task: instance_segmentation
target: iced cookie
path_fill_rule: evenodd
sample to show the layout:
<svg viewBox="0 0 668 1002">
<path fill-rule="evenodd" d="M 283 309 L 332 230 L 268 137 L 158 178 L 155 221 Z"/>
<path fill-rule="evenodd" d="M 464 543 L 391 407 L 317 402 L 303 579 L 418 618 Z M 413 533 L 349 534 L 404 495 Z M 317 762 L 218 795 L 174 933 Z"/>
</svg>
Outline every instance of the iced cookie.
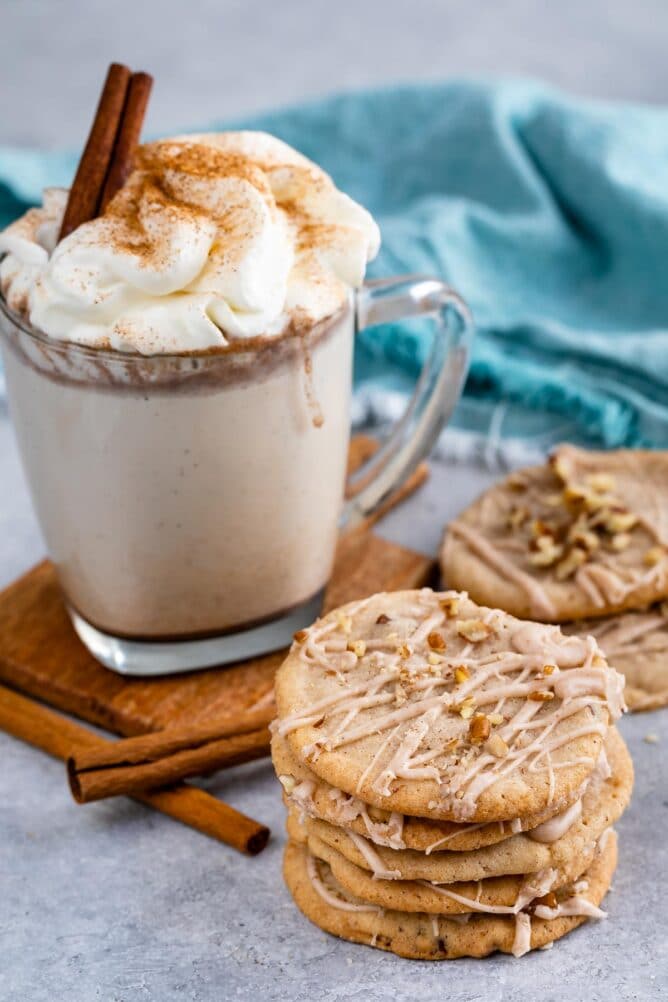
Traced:
<svg viewBox="0 0 668 1002">
<path fill-rule="evenodd" d="M 368 805 L 358 798 L 333 787 L 314 773 L 292 753 L 286 740 L 277 734 L 272 736 L 271 749 L 274 768 L 283 787 L 283 795 L 286 806 L 299 813 L 351 831 L 368 839 L 375 844 L 395 849 L 412 849 L 426 854 L 443 849 L 454 852 L 466 852 L 498 843 L 519 832 L 535 828 L 570 807 L 579 797 L 578 791 L 560 801 L 555 801 L 543 811 L 522 818 L 478 824 L 470 824 L 408 816 Z"/>
<path fill-rule="evenodd" d="M 500 607 L 518 616 L 556 622 L 607 615 L 618 611 L 641 608 L 668 595 L 668 452 L 621 450 L 613 452 L 589 452 L 565 445 L 558 448 L 547 464 L 515 473 L 490 489 L 448 526 L 441 552 L 441 566 L 444 580 L 450 587 L 464 589 L 479 603 Z"/>
<path fill-rule="evenodd" d="M 377 904 L 384 909 L 444 915 L 469 913 L 478 910 L 521 907 L 576 880 L 592 863 L 596 848 L 595 844 L 570 861 L 568 872 L 548 869 L 525 875 L 496 876 L 476 881 L 458 881 L 449 883 L 412 880 L 376 878 L 367 870 L 358 866 L 315 836 L 309 835 L 307 844 L 310 854 L 328 864 L 335 880 L 346 891 L 369 903 Z"/>
<path fill-rule="evenodd" d="M 301 911 L 321 929 L 348 940 L 373 946 L 413 959 L 452 959 L 465 956 L 482 957 L 498 949 L 517 956 L 552 942 L 569 932 L 589 917 L 605 917 L 599 906 L 609 886 L 616 864 L 616 837 L 612 832 L 598 850 L 590 868 L 577 883 L 552 892 L 530 903 L 522 901 L 510 906 L 499 906 L 491 913 L 469 913 L 448 918 L 436 915 L 389 910 L 362 900 L 345 891 L 335 879 L 328 865 L 312 856 L 306 847 L 289 841 L 284 860 L 284 875 L 288 888 Z"/>
<path fill-rule="evenodd" d="M 608 666 L 593 638 L 565 637 L 557 627 L 521 621 L 501 611 L 480 607 L 463 594 L 425 589 L 376 595 L 333 611 L 309 629 L 300 632 L 276 678 L 277 733 L 286 738 L 293 754 L 330 785 L 381 809 L 423 818 L 478 823 L 525 817 L 576 797 L 595 767 L 609 723 L 621 714 L 623 679 Z"/>
<path fill-rule="evenodd" d="M 569 878 L 577 876 L 588 864 L 597 841 L 619 818 L 629 803 L 633 782 L 633 767 L 622 737 L 613 728 L 606 742 L 607 755 L 602 758 L 581 799 L 565 812 L 526 834 L 517 834 L 495 845 L 468 852 L 437 851 L 429 855 L 411 850 L 399 850 L 376 846 L 360 835 L 307 817 L 304 824 L 307 835 L 325 844 L 359 868 L 369 871 L 377 880 L 426 881 L 450 884 L 460 881 L 478 881 L 493 877 L 530 874 L 547 869 L 558 870 Z"/>
</svg>

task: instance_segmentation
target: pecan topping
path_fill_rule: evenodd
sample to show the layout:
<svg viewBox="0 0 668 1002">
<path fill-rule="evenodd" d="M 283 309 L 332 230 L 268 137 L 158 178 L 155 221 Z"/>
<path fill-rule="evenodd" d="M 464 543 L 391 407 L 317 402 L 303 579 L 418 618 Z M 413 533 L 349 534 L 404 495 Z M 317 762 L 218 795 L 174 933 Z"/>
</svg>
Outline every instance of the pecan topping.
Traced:
<svg viewBox="0 0 668 1002">
<path fill-rule="evenodd" d="M 454 672 L 454 676 L 456 684 L 460 684 L 467 680 L 470 676 L 468 668 L 464 665 L 460 665 L 455 667 Z"/>
<path fill-rule="evenodd" d="M 449 618 L 456 616 L 459 610 L 459 597 L 447 597 L 442 599 L 439 602 L 441 608 Z"/>
<path fill-rule="evenodd" d="M 481 744 L 489 738 L 491 731 L 491 726 L 489 721 L 485 715 L 478 713 L 471 719 L 468 732 L 471 743 L 476 744 Z"/>
<path fill-rule="evenodd" d="M 467 620 L 458 620 L 456 624 L 456 630 L 458 634 L 473 643 L 481 642 L 491 635 L 492 630 L 489 625 L 481 620 L 477 619 L 471 619 Z"/>
<path fill-rule="evenodd" d="M 498 733 L 493 733 L 486 742 L 485 747 L 491 754 L 498 758 L 503 758 L 508 754 L 509 748 L 504 739 Z"/>
<path fill-rule="evenodd" d="M 443 651 L 446 649 L 447 645 L 442 634 L 436 631 L 432 631 L 427 638 L 427 642 L 431 650 L 436 651 Z"/>
</svg>

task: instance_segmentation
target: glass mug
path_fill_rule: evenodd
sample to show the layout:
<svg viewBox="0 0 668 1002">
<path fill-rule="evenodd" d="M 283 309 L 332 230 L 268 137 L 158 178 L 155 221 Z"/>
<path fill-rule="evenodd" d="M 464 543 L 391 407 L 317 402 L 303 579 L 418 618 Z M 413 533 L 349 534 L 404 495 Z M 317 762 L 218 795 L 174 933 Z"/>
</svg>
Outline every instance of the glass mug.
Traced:
<svg viewBox="0 0 668 1002">
<path fill-rule="evenodd" d="M 157 675 L 226 663 L 287 646 L 294 631 L 317 619 L 333 563 L 339 528 L 353 525 L 376 510 L 428 453 L 457 402 L 467 372 L 472 325 L 466 305 L 451 289 L 436 279 L 409 276 L 371 282 L 352 295 L 342 313 L 302 334 L 243 342 L 222 353 L 140 356 L 57 341 L 31 328 L 1 304 L 0 330 L 10 409 L 36 513 L 77 634 L 101 663 L 126 674 Z M 408 407 L 383 446 L 347 481 L 354 335 L 365 327 L 415 316 L 433 318 L 432 345 Z"/>
</svg>

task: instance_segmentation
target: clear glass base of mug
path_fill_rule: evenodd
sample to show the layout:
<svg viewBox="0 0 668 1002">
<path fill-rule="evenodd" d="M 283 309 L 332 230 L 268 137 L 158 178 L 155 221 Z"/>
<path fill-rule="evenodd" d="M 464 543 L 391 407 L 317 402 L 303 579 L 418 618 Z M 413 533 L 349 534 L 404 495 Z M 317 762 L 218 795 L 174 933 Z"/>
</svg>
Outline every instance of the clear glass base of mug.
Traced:
<svg viewBox="0 0 668 1002">
<path fill-rule="evenodd" d="M 321 613 L 325 590 L 281 618 L 250 629 L 224 635 L 184 641 L 139 641 L 119 638 L 103 632 L 89 623 L 70 607 L 68 611 L 78 636 L 93 656 L 106 667 L 123 675 L 140 676 L 159 676 L 192 671 L 217 666 L 222 666 L 273 652 L 289 646 L 295 631 L 309 626 Z"/>
</svg>

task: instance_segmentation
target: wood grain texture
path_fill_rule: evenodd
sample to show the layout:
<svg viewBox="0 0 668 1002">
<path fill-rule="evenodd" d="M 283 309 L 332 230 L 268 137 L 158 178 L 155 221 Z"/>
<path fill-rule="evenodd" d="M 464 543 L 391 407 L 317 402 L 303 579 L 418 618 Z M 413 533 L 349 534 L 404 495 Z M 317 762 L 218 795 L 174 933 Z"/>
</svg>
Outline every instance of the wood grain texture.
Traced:
<svg viewBox="0 0 668 1002">
<path fill-rule="evenodd" d="M 107 730 L 126 736 L 138 735 L 181 723 L 195 723 L 230 712 L 243 712 L 270 698 L 274 675 L 285 654 L 278 652 L 235 665 L 158 679 L 126 678 L 103 667 L 88 652 L 77 637 L 67 615 L 51 562 L 45 560 L 0 593 L 0 681 Z M 326 592 L 326 609 L 379 591 L 418 587 L 430 582 L 435 567 L 432 559 L 358 529 L 340 538 L 332 579 Z M 374 450 L 374 441 L 358 436 L 351 445 L 351 467 L 356 466 Z M 415 484 L 422 482 L 424 471 L 415 475 Z M 400 499 L 407 494 L 403 486 Z"/>
</svg>

